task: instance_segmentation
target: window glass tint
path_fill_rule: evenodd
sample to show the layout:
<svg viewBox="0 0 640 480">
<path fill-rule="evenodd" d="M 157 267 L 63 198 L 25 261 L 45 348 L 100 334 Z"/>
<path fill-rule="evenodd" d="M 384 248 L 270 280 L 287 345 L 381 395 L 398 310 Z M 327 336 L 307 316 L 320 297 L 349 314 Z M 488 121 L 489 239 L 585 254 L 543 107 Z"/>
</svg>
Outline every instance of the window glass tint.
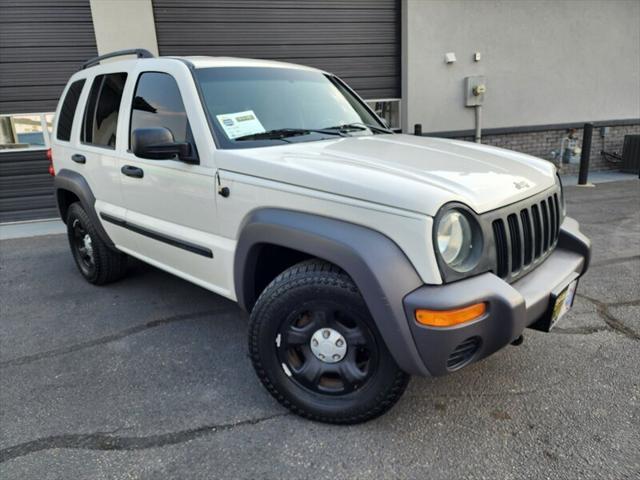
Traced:
<svg viewBox="0 0 640 480">
<path fill-rule="evenodd" d="M 97 76 L 94 80 L 86 107 L 82 135 L 82 141 L 89 144 L 115 148 L 118 115 L 122 94 L 127 77 L 127 73 L 114 73 Z"/>
<path fill-rule="evenodd" d="M 70 87 L 63 102 L 60 112 L 60 116 L 57 128 L 57 139 L 65 141 L 69 141 L 70 139 L 71 131 L 76 109 L 85 80 L 83 79 L 74 82 Z"/>
<path fill-rule="evenodd" d="M 140 75 L 134 96 L 132 107 L 130 133 L 139 128 L 165 127 L 171 131 L 176 142 L 184 142 L 190 140 L 189 126 L 185 109 L 176 81 L 171 75 L 165 73 L 147 72 Z"/>
<path fill-rule="evenodd" d="M 196 77 L 200 84 L 204 102 L 209 112 L 216 137 L 224 148 L 239 148 L 254 146 L 248 141 L 235 139 L 247 134 L 275 131 L 282 129 L 324 129 L 352 123 L 379 125 L 378 120 L 372 116 L 364 105 L 336 80 L 320 72 L 285 68 L 223 67 L 196 70 Z M 327 135 L 310 135 L 297 137 L 297 142 L 306 137 L 309 141 L 327 138 Z M 349 132 L 354 135 L 373 134 L 367 130 Z M 272 139 L 260 143 L 282 144 L 282 140 Z"/>
</svg>

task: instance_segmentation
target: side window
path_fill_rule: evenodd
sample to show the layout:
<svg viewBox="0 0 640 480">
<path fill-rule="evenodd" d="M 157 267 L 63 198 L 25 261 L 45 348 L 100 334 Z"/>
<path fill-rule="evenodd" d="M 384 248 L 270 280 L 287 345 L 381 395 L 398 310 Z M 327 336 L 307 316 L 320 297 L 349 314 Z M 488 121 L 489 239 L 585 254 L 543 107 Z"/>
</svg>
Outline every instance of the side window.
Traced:
<svg viewBox="0 0 640 480">
<path fill-rule="evenodd" d="M 127 73 L 114 73 L 96 76 L 93 83 L 88 99 L 83 122 L 82 139 L 84 143 L 111 148 L 115 148 L 118 115 L 121 99 L 127 76 Z"/>
<path fill-rule="evenodd" d="M 85 81 L 86 80 L 82 79 L 72 83 L 68 90 L 62 105 L 57 126 L 57 130 L 56 139 L 64 141 L 70 141 L 71 131 L 76 109 Z"/>
<path fill-rule="evenodd" d="M 191 134 L 184 105 L 175 79 L 170 74 L 155 72 L 145 72 L 140 75 L 136 88 L 132 105 L 130 133 L 139 128 L 165 127 L 171 131 L 176 142 L 182 142 L 191 141 Z"/>
</svg>

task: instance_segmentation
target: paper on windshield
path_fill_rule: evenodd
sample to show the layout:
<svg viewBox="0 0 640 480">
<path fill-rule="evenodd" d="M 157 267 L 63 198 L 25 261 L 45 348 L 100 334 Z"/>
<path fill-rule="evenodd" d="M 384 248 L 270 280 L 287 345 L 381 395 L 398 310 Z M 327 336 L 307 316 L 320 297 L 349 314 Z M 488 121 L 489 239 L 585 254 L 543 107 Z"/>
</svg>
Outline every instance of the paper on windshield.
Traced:
<svg viewBox="0 0 640 480">
<path fill-rule="evenodd" d="M 265 129 L 252 110 L 240 112 L 216 115 L 216 117 L 221 126 L 224 130 L 226 134 L 231 140 L 240 137 L 260 133 L 264 133 Z"/>
</svg>

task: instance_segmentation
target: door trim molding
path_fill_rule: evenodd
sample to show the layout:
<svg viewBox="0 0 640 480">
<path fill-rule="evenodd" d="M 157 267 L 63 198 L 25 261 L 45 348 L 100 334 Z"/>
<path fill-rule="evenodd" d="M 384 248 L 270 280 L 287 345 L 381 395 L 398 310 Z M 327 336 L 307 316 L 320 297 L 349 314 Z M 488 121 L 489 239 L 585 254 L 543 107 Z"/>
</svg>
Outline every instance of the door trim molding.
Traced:
<svg viewBox="0 0 640 480">
<path fill-rule="evenodd" d="M 107 222 L 161 242 L 208 258 L 214 258 L 213 253 L 211 249 L 186 241 L 178 239 L 132 223 L 105 213 L 100 213 L 100 218 Z"/>
</svg>

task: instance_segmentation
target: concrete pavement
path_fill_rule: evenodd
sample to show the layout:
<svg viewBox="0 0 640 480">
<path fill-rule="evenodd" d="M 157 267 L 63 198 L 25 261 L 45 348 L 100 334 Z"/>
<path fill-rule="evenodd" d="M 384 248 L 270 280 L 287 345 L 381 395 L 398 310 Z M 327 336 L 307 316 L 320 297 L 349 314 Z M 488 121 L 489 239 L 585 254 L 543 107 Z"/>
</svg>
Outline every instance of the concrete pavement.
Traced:
<svg viewBox="0 0 640 480">
<path fill-rule="evenodd" d="M 231 302 L 149 266 L 133 262 L 127 279 L 105 287 L 93 287 L 82 280 L 71 258 L 64 235 L 0 241 L 0 475 L 3 479 L 220 478 L 409 478 L 422 479 L 637 478 L 640 473 L 640 217 L 640 182 L 636 180 L 601 184 L 591 189 L 567 188 L 568 213 L 577 218 L 595 245 L 591 270 L 581 282 L 575 308 L 553 333 L 526 332 L 524 345 L 507 348 L 481 362 L 446 377 L 434 379 L 414 378 L 400 403 L 387 415 L 363 425 L 340 427 L 309 422 L 286 412 L 260 386 L 247 357 L 245 315 Z"/>
</svg>

